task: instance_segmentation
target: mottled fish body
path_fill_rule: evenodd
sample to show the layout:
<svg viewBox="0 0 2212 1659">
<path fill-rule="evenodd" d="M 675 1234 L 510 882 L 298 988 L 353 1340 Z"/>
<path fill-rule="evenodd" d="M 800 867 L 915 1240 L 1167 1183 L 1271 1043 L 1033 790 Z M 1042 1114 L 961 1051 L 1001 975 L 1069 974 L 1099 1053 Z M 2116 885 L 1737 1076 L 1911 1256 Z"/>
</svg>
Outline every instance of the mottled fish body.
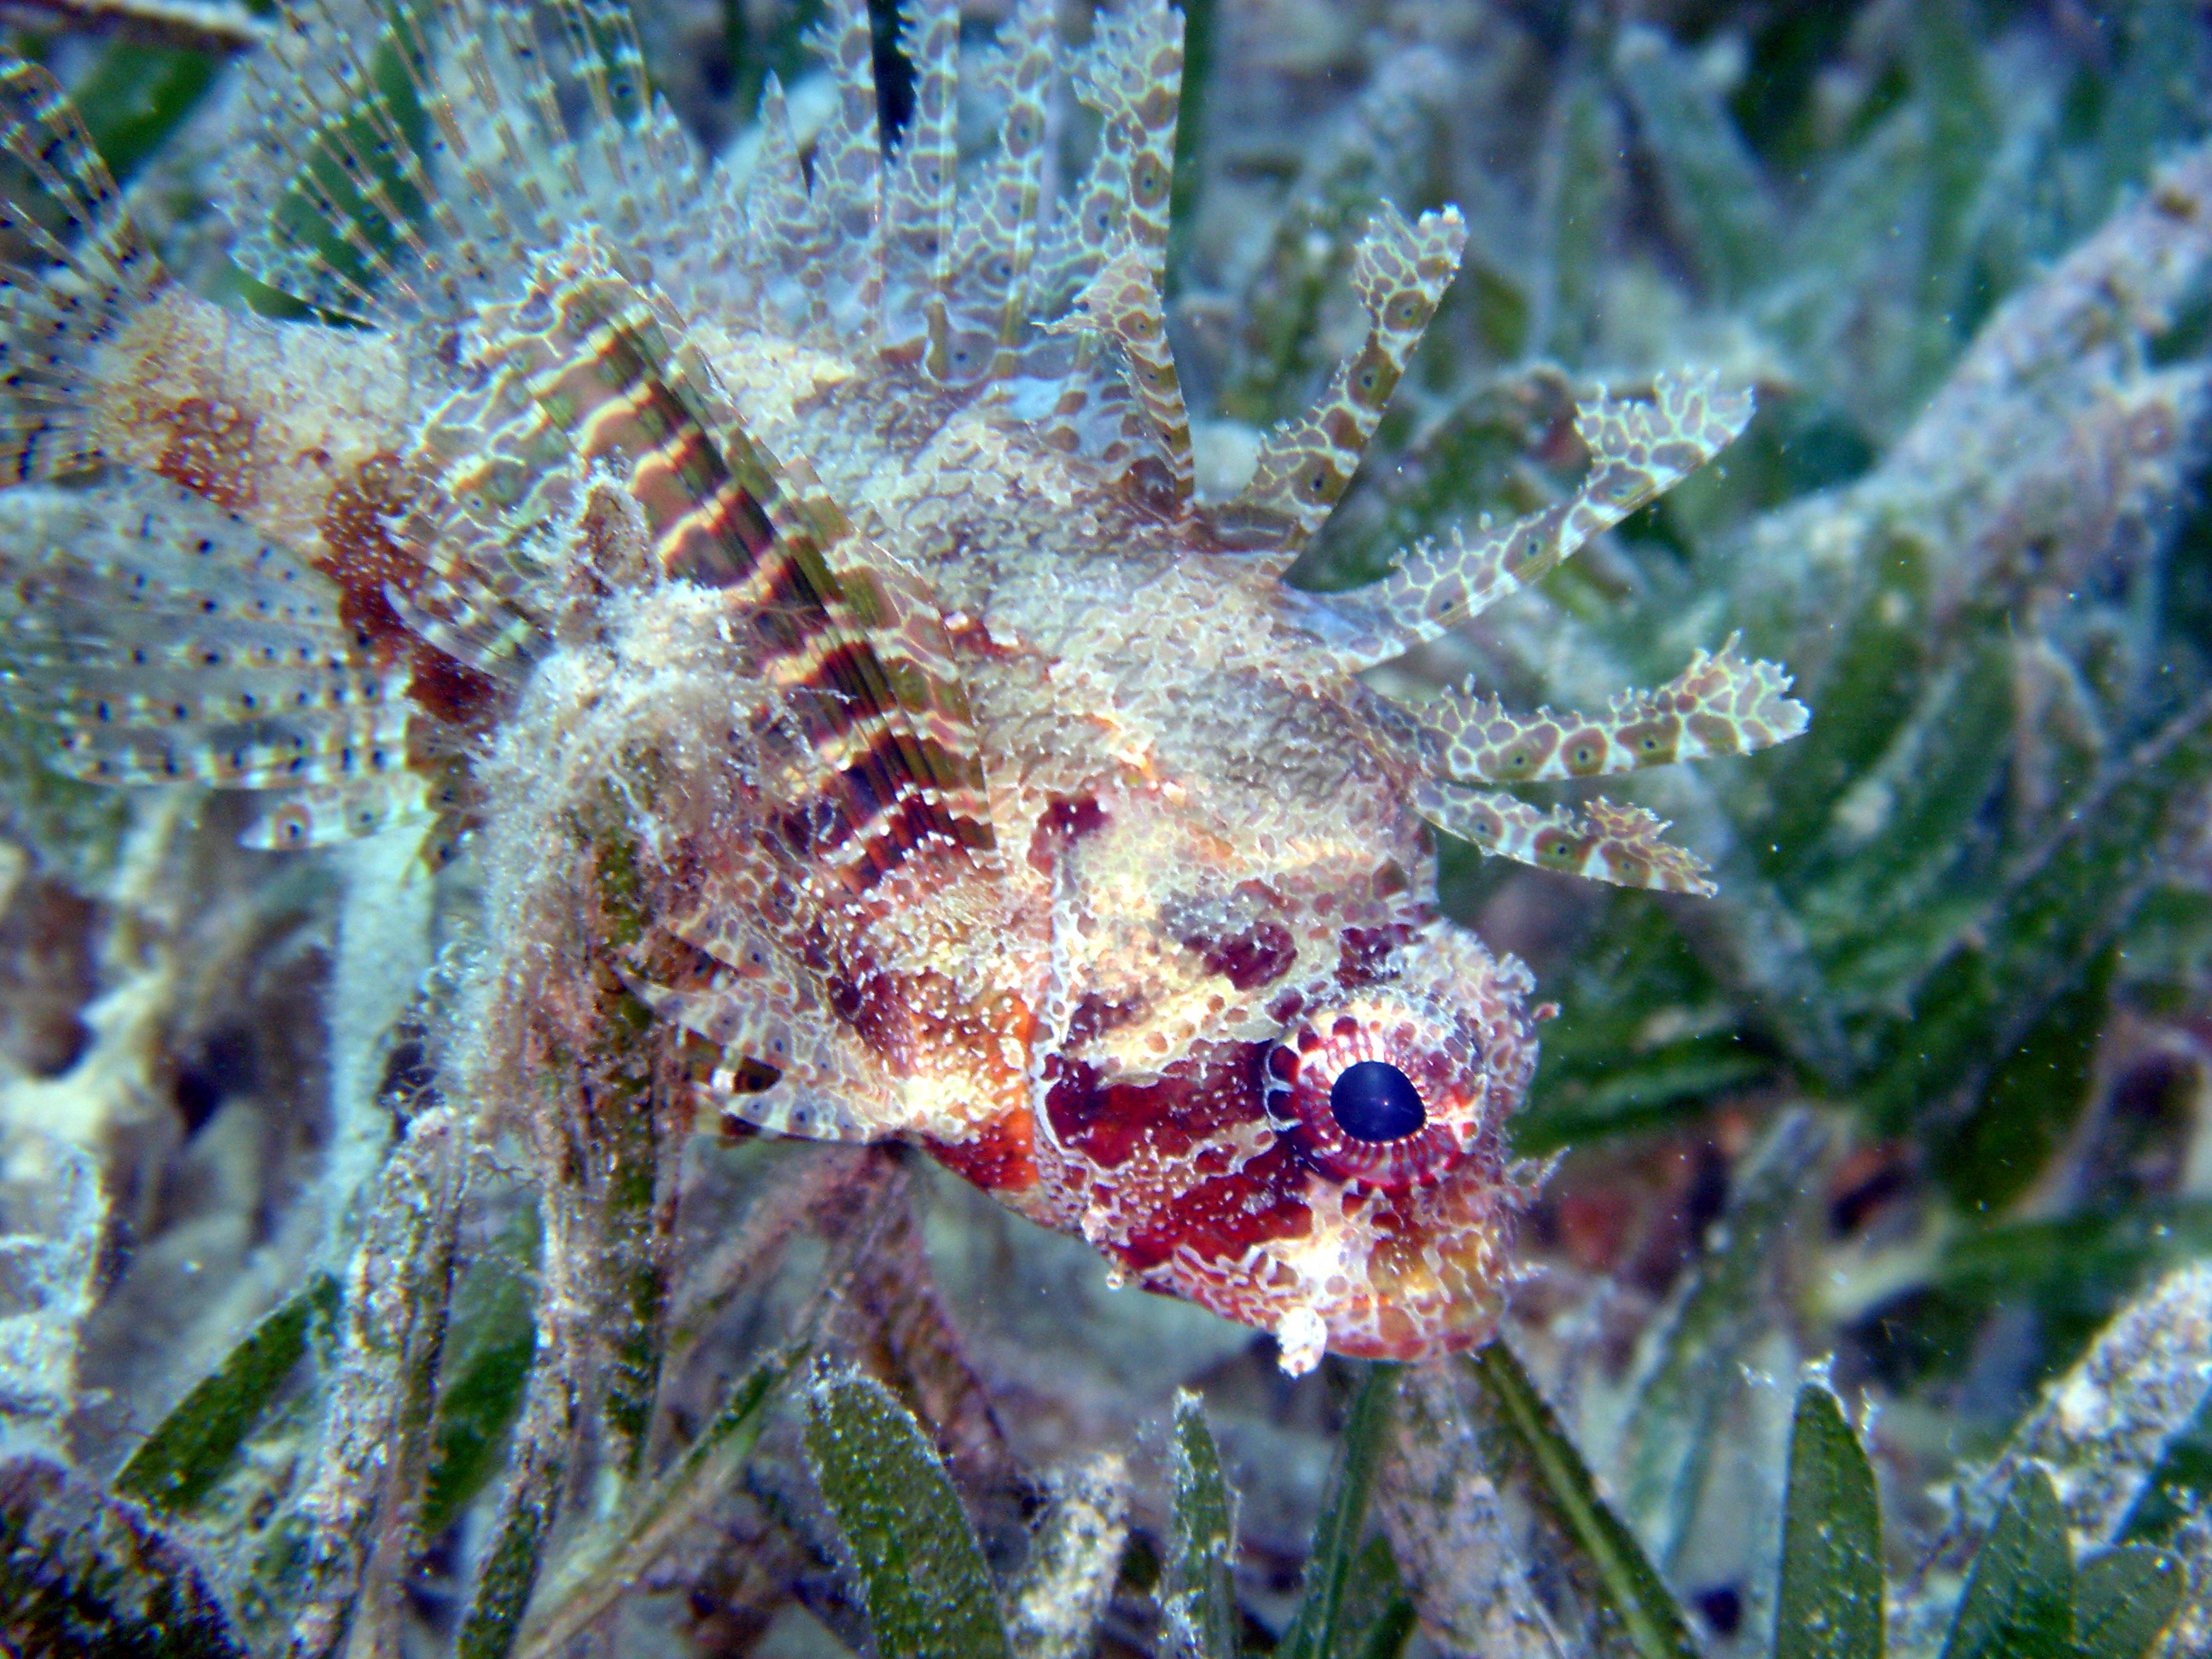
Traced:
<svg viewBox="0 0 2212 1659">
<path fill-rule="evenodd" d="M 1595 400 L 1578 422 L 1592 467 L 1572 496 L 1519 523 L 1422 546 L 1372 588 L 1324 598 L 1280 580 L 1345 489 L 1461 255 L 1459 216 L 1377 209 L 1353 263 L 1364 335 L 1310 412 L 1267 434 L 1249 483 L 1229 501 L 1201 501 L 1161 298 L 1182 25 L 1160 0 L 1108 12 L 1080 52 L 1057 46 L 1044 3 L 1023 3 L 966 66 L 950 0 L 911 19 L 915 115 L 889 156 L 878 134 L 867 11 L 847 0 L 824 35 L 838 105 L 805 157 L 772 87 L 750 177 L 704 164 L 647 88 L 626 16 L 596 0 L 447 0 L 392 16 L 331 3 L 295 11 L 252 70 L 256 122 L 224 190 L 243 267 L 330 321 L 274 321 L 216 307 L 164 274 L 43 70 L 0 70 L 8 312 L 0 462 L 33 504 L 11 516 L 10 700 L 54 725 L 63 769 L 112 782 L 183 780 L 257 792 L 252 842 L 308 847 L 410 823 L 483 850 L 493 900 L 519 905 L 550 814 L 613 787 L 628 801 L 650 936 L 607 951 L 611 972 L 713 1054 L 696 1088 L 727 1120 L 813 1137 L 910 1139 L 1027 1216 L 1088 1239 L 1131 1279 L 1276 1333 L 1292 1370 L 1324 1352 L 1412 1359 L 1471 1345 L 1492 1327 L 1533 1177 L 1505 1146 L 1536 1057 L 1529 975 L 1436 911 L 1431 825 L 1545 866 L 1675 891 L 1707 891 L 1699 866 L 1639 810 L 1544 810 L 1488 787 L 1761 748 L 1803 727 L 1780 670 L 1723 651 L 1598 715 L 1516 716 L 1471 689 L 1401 708 L 1356 678 L 1517 589 L 1713 455 L 1748 418 L 1748 396 L 1662 379 L 1652 401 Z M 1051 107 L 1062 79 L 1100 123 L 1089 171 L 1055 188 Z M 953 132 L 963 69 L 1003 108 L 995 151 L 963 163 Z M 522 985 L 493 915 L 483 975 Z"/>
</svg>

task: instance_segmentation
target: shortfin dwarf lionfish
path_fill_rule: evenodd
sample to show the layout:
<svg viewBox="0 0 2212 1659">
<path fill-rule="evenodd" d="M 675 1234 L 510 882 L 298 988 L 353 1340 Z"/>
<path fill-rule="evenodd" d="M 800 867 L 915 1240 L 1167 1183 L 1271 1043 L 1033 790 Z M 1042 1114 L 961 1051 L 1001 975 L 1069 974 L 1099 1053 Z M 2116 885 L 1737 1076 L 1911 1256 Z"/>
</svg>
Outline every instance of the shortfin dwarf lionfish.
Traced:
<svg viewBox="0 0 2212 1659">
<path fill-rule="evenodd" d="M 1079 51 L 1057 43 L 1045 0 L 1023 0 L 965 70 L 1000 111 L 994 152 L 958 154 L 957 0 L 922 0 L 906 30 L 913 113 L 894 143 L 880 136 L 866 7 L 839 0 L 823 36 L 837 101 L 809 151 L 771 84 L 748 177 L 704 161 L 648 86 L 631 24 L 613 0 L 435 0 L 383 10 L 305 0 L 249 67 L 250 128 L 221 192 L 242 270 L 295 304 L 289 321 L 217 306 L 164 273 L 52 77 L 20 61 L 3 67 L 7 481 L 70 480 L 16 514 L 10 699 L 57 734 L 62 770 L 116 783 L 181 780 L 258 793 L 251 844 L 307 848 L 414 821 L 497 846 L 542 798 L 622 780 L 658 942 L 613 964 L 638 1000 L 717 1053 L 697 1087 L 728 1119 L 815 1138 L 907 1138 L 1026 1216 L 1087 1239 L 1130 1279 L 1275 1333 L 1292 1370 L 1323 1352 L 1415 1358 L 1477 1341 L 1496 1319 L 1512 1226 L 1532 1184 L 1504 1139 L 1535 1060 L 1528 973 L 1437 913 L 1428 824 L 1541 866 L 1671 891 L 1710 890 L 1649 813 L 1596 802 L 1581 817 L 1484 788 L 1759 749 L 1803 727 L 1780 670 L 1723 650 L 1597 715 L 1516 716 L 1471 690 L 1399 708 L 1356 678 L 1521 587 L 1714 455 L 1747 421 L 1750 398 L 1703 380 L 1581 410 L 1590 470 L 1571 497 L 1512 525 L 1423 545 L 1368 589 L 1323 597 L 1282 580 L 1347 484 L 1462 253 L 1461 216 L 1376 209 L 1352 270 L 1366 331 L 1309 414 L 1271 431 L 1234 499 L 1203 501 L 1161 299 L 1182 29 L 1164 0 L 1127 0 Z M 1075 178 L 1059 177 L 1069 96 L 1096 118 L 1096 154 Z"/>
</svg>

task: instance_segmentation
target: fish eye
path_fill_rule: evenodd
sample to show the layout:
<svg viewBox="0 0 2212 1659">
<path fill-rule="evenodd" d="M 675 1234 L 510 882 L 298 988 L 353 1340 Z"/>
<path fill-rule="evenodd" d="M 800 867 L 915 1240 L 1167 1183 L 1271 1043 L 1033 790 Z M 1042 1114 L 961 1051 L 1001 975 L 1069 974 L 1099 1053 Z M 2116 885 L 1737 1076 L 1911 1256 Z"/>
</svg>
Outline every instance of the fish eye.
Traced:
<svg viewBox="0 0 2212 1659">
<path fill-rule="evenodd" d="M 1262 1079 L 1269 1119 L 1322 1172 L 1340 1182 L 1401 1189 L 1432 1181 L 1462 1161 L 1484 1131 L 1487 1078 L 1480 1042 L 1471 1025 L 1421 999 L 1401 1000 L 1384 989 L 1295 1024 L 1267 1053 Z"/>
<path fill-rule="evenodd" d="M 1345 1134 L 1357 1141 L 1374 1143 L 1394 1142 L 1419 1131 L 1426 1122 L 1426 1109 L 1416 1087 L 1400 1067 L 1385 1060 L 1366 1060 L 1355 1062 L 1339 1074 L 1329 1088 L 1329 1104 L 1332 1118 Z"/>
</svg>

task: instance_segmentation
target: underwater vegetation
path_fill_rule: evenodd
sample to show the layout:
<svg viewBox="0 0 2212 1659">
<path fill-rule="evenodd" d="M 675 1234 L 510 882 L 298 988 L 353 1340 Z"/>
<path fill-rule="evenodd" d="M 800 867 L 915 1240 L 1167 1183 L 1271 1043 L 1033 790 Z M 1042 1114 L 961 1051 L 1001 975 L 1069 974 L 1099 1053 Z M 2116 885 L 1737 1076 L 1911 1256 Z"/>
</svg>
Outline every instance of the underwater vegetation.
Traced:
<svg viewBox="0 0 2212 1659">
<path fill-rule="evenodd" d="M 121 3 L 15 13 L 3 227 L 12 478 L 0 495 L 0 1646 L 23 1653 L 2185 1655 L 2212 1650 L 2212 22 L 2184 6 L 645 6 L 253 12 Z M 853 757 L 860 706 L 903 746 L 880 801 L 826 796 L 805 822 L 900 917 L 933 918 L 995 823 L 1024 826 L 1014 881 L 1132 919 L 1194 906 L 1176 925 L 1231 983 L 1304 949 L 1262 900 L 1167 888 L 1188 823 L 1066 789 L 984 823 L 969 726 L 1053 732 L 1073 775 L 1125 751 L 1134 663 L 1218 648 L 1230 672 L 1301 688 L 1239 702 L 1145 681 L 1169 714 L 1226 710 L 1219 840 L 1295 852 L 1496 995 L 1473 1045 L 1509 1075 L 1446 1157 L 1504 1183 L 1475 1271 L 1414 1341 L 1389 1311 L 1421 1304 L 1413 1276 L 1389 1279 L 1370 1323 L 1146 1277 L 1129 1241 L 963 1158 L 942 1115 L 892 1122 L 866 1073 L 802 1043 L 765 1087 L 745 1042 L 820 1027 L 716 915 L 807 915 L 746 874 L 743 904 L 672 920 L 727 818 L 671 736 L 726 641 L 700 608 L 615 597 L 743 587 L 646 476 L 705 431 L 735 495 L 810 538 L 845 611 L 785 595 L 741 613 L 790 617 L 754 675 L 798 690 L 719 719 L 744 734 L 744 792 Z M 1040 633 L 1079 579 L 1122 630 L 1061 691 L 1018 688 L 1018 643 L 913 610 L 897 571 L 840 543 L 834 503 L 890 484 L 793 435 L 902 414 L 806 368 L 850 331 L 863 293 L 953 408 L 963 377 L 1057 388 L 1021 408 L 1144 505 L 1069 493 L 1057 525 L 1102 549 L 1035 572 L 1028 612 L 949 562 L 985 619 Z M 316 656 L 310 787 L 93 708 L 131 652 L 219 648 L 191 695 L 258 695 L 269 645 Z M 1608 779 L 1607 805 L 1505 710 L 1614 708 L 1623 758 L 1656 705 L 1611 703 L 1717 672 L 1762 716 L 1712 756 Z M 669 215 L 719 156 L 786 234 L 746 260 Z M 732 295 L 776 326 L 712 341 L 759 404 L 717 413 L 714 350 L 621 353 Z M 931 240 L 955 183 L 971 202 L 1097 198 L 1129 234 L 1040 232 L 1025 210 Z M 904 240 L 846 233 L 884 125 Z M 650 249 L 676 321 L 626 309 L 602 243 Z M 977 514 L 1037 477 L 979 447 L 948 476 Z M 955 1044 L 928 1097 L 951 1112 L 990 1081 L 988 1042 Z M 261 473 L 240 413 L 324 425 Z M 374 436 L 403 420 L 440 487 L 416 495 Z M 1508 554 L 1522 524 L 1576 520 L 1581 550 Z M 1146 541 L 1157 519 L 1205 525 L 1211 564 Z M 291 514 L 351 560 L 301 574 Z M 1443 806 L 1449 779 L 1516 785 L 1485 811 Z M 1396 966 L 1347 992 L 1394 995 L 1431 969 Z"/>
</svg>

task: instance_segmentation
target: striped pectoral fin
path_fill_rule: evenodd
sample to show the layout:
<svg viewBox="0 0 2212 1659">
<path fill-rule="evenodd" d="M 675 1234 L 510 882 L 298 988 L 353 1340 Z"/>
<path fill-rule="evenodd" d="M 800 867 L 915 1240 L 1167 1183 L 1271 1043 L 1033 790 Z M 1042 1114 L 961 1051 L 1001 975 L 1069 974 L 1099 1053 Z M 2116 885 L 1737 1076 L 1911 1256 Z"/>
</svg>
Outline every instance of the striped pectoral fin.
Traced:
<svg viewBox="0 0 2212 1659">
<path fill-rule="evenodd" d="M 757 501 L 768 526 L 751 577 L 740 591 L 765 650 L 765 675 L 783 690 L 817 756 L 812 796 L 787 804 L 785 842 L 796 853 L 821 855 L 854 890 L 865 890 L 919 852 L 987 867 L 997 858 L 973 713 L 936 601 L 927 584 L 865 537 L 803 465 L 779 465 L 732 423 L 721 435 L 729 471 Z"/>
<path fill-rule="evenodd" d="M 481 383 L 453 396 L 428 419 L 412 466 L 435 483 L 440 516 L 412 538 L 422 548 L 423 570 L 409 592 L 389 596 L 409 629 L 441 652 L 495 679 L 517 678 L 547 647 L 578 592 L 642 577 L 646 554 L 640 549 L 634 569 L 600 567 L 641 535 L 669 573 L 724 586 L 750 574 L 753 560 L 733 511 L 747 503 L 703 435 L 720 409 L 690 354 L 669 345 L 666 317 L 650 295 L 616 277 L 589 227 L 537 260 L 522 298 L 479 307 L 471 360 Z M 594 483 L 607 466 L 624 478 L 640 525 L 635 530 L 608 520 Z M 752 535 L 766 538 L 764 518 Z"/>
<path fill-rule="evenodd" d="M 1224 540 L 1281 556 L 1295 555 L 1325 521 L 1352 478 L 1401 378 L 1456 270 L 1468 233 L 1456 208 L 1424 214 L 1410 223 L 1387 203 L 1379 208 L 1354 253 L 1353 288 L 1368 318 L 1368 331 L 1357 353 L 1339 366 L 1322 396 L 1307 414 L 1267 434 L 1253 477 L 1243 492 L 1212 515 Z"/>
<path fill-rule="evenodd" d="M 457 546 L 473 545 L 463 537 L 442 541 L 421 583 L 412 593 L 390 592 L 386 597 L 395 616 L 410 632 L 446 658 L 494 681 L 519 681 L 549 642 L 545 619 L 519 605 L 482 580 L 478 566 L 453 556 Z"/>
<path fill-rule="evenodd" d="M 819 785 L 809 799 L 787 803 L 785 842 L 800 856 L 822 856 L 863 890 L 927 841 L 972 859 L 988 856 L 992 845 L 973 720 L 936 605 L 926 585 L 866 540 L 805 467 L 781 461 L 753 439 L 708 364 L 683 338 L 679 320 L 651 295 L 612 275 L 586 240 L 541 262 L 530 295 L 481 354 L 530 405 L 544 434 L 557 434 L 582 462 L 623 469 L 655 561 L 665 574 L 721 590 L 748 623 L 762 680 L 780 690 L 817 753 Z M 518 453 L 544 447 L 520 434 Z"/>
<path fill-rule="evenodd" d="M 1809 716 L 1802 706 L 1784 695 L 1790 684 L 1786 672 L 1773 663 L 1740 659 L 1733 636 L 1717 655 L 1700 652 L 1685 672 L 1656 691 L 1624 692 L 1602 717 L 1540 710 L 1534 717 L 1511 714 L 1493 697 L 1478 697 L 1470 687 L 1413 710 L 1431 745 L 1437 774 L 1460 782 L 1510 783 L 1615 775 L 1670 762 L 1753 752 L 1792 738 L 1804 730 Z"/>
<path fill-rule="evenodd" d="M 659 295 L 622 277 L 588 226 L 536 261 L 522 300 L 482 309 L 472 363 L 487 373 L 483 390 L 458 397 L 431 422 L 432 461 L 449 493 L 468 503 L 486 536 L 552 530 L 579 510 L 591 470 L 607 465 L 625 476 L 665 574 L 722 587 L 755 578 L 771 532 L 766 506 L 776 491 L 774 465 L 750 441 L 704 359 L 684 337 L 680 319 Z"/>
<path fill-rule="evenodd" d="M 1494 854 L 1543 868 L 1626 886 L 1711 897 L 1716 892 L 1702 860 L 1661 838 L 1666 823 L 1644 809 L 1600 800 L 1589 802 L 1580 817 L 1562 808 L 1542 809 L 1509 795 L 1433 782 L 1424 788 L 1416 804 L 1423 817 L 1441 830 Z"/>
<path fill-rule="evenodd" d="M 1307 626 L 1332 646 L 1349 670 L 1372 666 L 1435 639 L 1547 574 L 1594 537 L 1614 526 L 1708 461 L 1740 433 L 1753 412 L 1748 392 L 1722 392 L 1711 374 L 1686 382 L 1660 376 L 1651 402 L 1603 398 L 1581 407 L 1577 428 L 1590 453 L 1589 470 L 1572 495 L 1502 527 L 1484 523 L 1472 537 L 1460 530 L 1409 550 L 1395 574 L 1367 589 L 1299 601 Z"/>
<path fill-rule="evenodd" d="M 728 1119 L 774 1133 L 826 1140 L 865 1141 L 884 1139 L 901 1130 L 896 1088 L 845 1027 L 823 1012 L 799 1011 L 789 991 L 781 985 L 720 974 L 702 987 L 676 990 L 619 969 L 630 993 L 657 1016 L 702 1038 L 720 1053 L 693 1085 L 706 1102 Z"/>
<path fill-rule="evenodd" d="M 838 546 L 840 607 L 847 627 L 860 639 L 881 671 L 878 706 L 907 775 L 902 785 L 925 792 L 931 817 L 969 861 L 988 863 L 995 850 L 981 757 L 981 740 L 965 687 L 933 591 L 866 538 L 854 535 Z"/>
</svg>

